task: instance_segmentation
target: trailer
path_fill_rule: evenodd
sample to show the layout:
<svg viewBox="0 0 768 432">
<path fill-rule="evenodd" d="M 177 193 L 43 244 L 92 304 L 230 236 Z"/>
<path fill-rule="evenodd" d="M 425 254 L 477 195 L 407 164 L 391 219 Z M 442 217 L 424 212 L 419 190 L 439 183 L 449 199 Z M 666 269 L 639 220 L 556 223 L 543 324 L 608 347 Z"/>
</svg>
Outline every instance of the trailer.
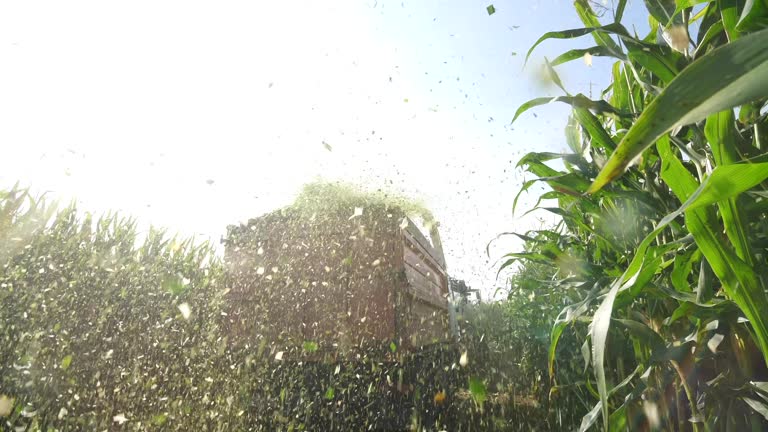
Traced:
<svg viewBox="0 0 768 432">
<path fill-rule="evenodd" d="M 317 202 L 310 210 L 290 206 L 250 220 L 244 224 L 229 227 L 225 240 L 225 260 L 231 276 L 227 317 L 231 342 L 246 345 L 280 359 L 316 357 L 349 358 L 374 355 L 392 358 L 402 353 L 417 351 L 456 340 L 456 331 L 448 279 L 437 223 L 428 223 L 424 233 L 402 208 L 382 203 L 348 201 L 342 204 Z"/>
</svg>

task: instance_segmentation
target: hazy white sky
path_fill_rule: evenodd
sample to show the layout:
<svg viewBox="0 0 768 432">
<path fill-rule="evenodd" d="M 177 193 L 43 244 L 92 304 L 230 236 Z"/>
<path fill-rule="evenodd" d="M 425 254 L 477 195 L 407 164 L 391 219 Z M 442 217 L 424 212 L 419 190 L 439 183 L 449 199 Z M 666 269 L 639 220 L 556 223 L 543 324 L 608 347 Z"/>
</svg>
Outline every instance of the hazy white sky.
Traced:
<svg viewBox="0 0 768 432">
<path fill-rule="evenodd" d="M 491 262 L 485 260 L 485 244 L 501 231 L 523 230 L 536 223 L 534 218 L 514 219 L 510 206 L 523 177 L 513 167 L 524 152 L 565 150 L 562 131 L 568 111 L 566 106 L 545 107 L 509 126 L 515 108 L 532 97 L 557 93 L 535 77 L 536 64 L 569 48 L 593 46 L 592 40 L 544 43 L 533 58 L 534 66 L 522 71 L 523 55 L 538 36 L 548 30 L 581 27 L 569 0 L 495 1 L 496 14 L 488 17 L 486 0 L 415 1 L 155 1 L 107 2 L 103 1 L 3 2 L 0 6 L 0 124 L 0 188 L 17 182 L 65 201 L 76 198 L 84 209 L 98 212 L 113 209 L 182 234 L 219 239 L 227 226 L 289 203 L 302 184 L 317 178 L 348 180 L 376 188 L 384 186 L 423 199 L 440 219 L 450 272 L 491 294 L 495 288 L 493 259 L 521 245 L 508 238 L 494 244 Z M 606 82 L 609 62 L 596 58 L 591 68 L 578 61 L 559 69 L 570 91 L 588 93 L 592 81 L 597 95 Z"/>
</svg>

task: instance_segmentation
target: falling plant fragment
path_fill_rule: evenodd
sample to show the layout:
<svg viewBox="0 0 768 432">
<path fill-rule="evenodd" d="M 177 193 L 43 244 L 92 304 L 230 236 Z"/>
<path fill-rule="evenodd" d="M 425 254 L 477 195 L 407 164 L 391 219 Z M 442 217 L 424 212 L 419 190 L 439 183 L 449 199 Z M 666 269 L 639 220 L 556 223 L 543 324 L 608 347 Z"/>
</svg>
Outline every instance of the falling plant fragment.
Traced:
<svg viewBox="0 0 768 432">
<path fill-rule="evenodd" d="M 689 40 L 689 36 L 687 28 L 685 25 L 674 25 L 662 30 L 662 37 L 672 49 L 685 55 L 687 55 Z"/>
<path fill-rule="evenodd" d="M 648 421 L 651 426 L 654 430 L 658 429 L 661 423 L 661 417 L 657 403 L 649 402 L 645 402 L 643 405 L 643 410 Z"/>
<path fill-rule="evenodd" d="M 322 144 L 327 151 L 332 152 L 332 146 L 325 141 L 322 141 Z"/>
<path fill-rule="evenodd" d="M 177 307 L 180 312 L 185 320 L 189 319 L 191 315 L 191 309 L 188 303 L 185 302 L 178 305 Z"/>
<path fill-rule="evenodd" d="M 14 399 L 6 395 L 0 395 L 0 417 L 6 417 L 10 415 L 12 411 L 14 404 Z"/>
<path fill-rule="evenodd" d="M 349 217 L 349 220 L 353 219 L 353 218 L 362 216 L 363 214 L 363 208 L 361 207 L 355 207 L 353 215 Z"/>
<path fill-rule="evenodd" d="M 274 359 L 277 361 L 281 361 L 283 357 L 283 351 L 280 351 L 276 353 Z"/>
<path fill-rule="evenodd" d="M 63 357 L 60 363 L 60 365 L 61 369 L 66 370 L 70 367 L 71 363 L 72 363 L 73 357 L 72 355 L 68 355 L 64 357 Z"/>
<path fill-rule="evenodd" d="M 489 16 L 494 14 L 496 12 L 495 8 L 496 7 L 492 4 L 486 7 L 487 12 Z"/>
<path fill-rule="evenodd" d="M 487 397 L 486 386 L 480 378 L 475 377 L 471 377 L 469 381 L 469 390 L 471 395 L 473 399 L 477 404 L 481 406 L 486 401 Z"/>
<path fill-rule="evenodd" d="M 444 403 L 446 398 L 446 394 L 444 390 L 439 390 L 434 396 L 433 401 L 436 406 L 442 406 Z"/>
<path fill-rule="evenodd" d="M 707 343 L 707 347 L 709 348 L 712 353 L 716 353 L 718 347 L 723 340 L 724 339 L 724 335 L 720 334 L 716 334 L 711 337 Z"/>
<path fill-rule="evenodd" d="M 113 416 L 113 422 L 117 423 L 121 425 L 129 420 L 128 419 L 128 418 L 124 416 L 126 415 L 120 414 Z"/>
<path fill-rule="evenodd" d="M 185 291 L 187 287 L 189 280 L 179 275 L 173 276 L 166 277 L 163 281 L 162 285 L 164 290 L 173 294 L 178 295 Z M 176 248 L 181 247 L 177 244 Z"/>
<path fill-rule="evenodd" d="M 468 364 L 468 353 L 469 352 L 465 351 L 461 354 L 460 358 L 459 363 L 462 367 L 466 367 Z"/>
<path fill-rule="evenodd" d="M 588 51 L 586 54 L 585 52 L 583 59 L 586 66 L 591 67 L 592 65 L 592 61 L 593 57 Z"/>
</svg>

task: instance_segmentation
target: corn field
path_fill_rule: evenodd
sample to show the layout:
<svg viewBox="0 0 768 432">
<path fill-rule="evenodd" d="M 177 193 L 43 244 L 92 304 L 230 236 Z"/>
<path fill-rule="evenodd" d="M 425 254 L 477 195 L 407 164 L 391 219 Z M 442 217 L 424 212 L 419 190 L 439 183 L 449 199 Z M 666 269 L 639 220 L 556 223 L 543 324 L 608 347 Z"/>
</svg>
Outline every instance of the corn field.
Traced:
<svg viewBox="0 0 768 432">
<path fill-rule="evenodd" d="M 572 4 L 584 27 L 545 32 L 528 51 L 526 61 L 540 45 L 589 41 L 587 48 L 573 48 L 544 63 L 546 75 L 562 95 L 532 99 L 518 108 L 512 121 L 522 122 L 535 107 L 556 102 L 572 108 L 564 130 L 566 153 L 530 152 L 516 164 L 528 178 L 509 203 L 514 209 L 521 196 L 541 184 L 547 189 L 527 212 L 549 212 L 558 220 L 552 227 L 512 233 L 523 242 L 522 250 L 506 254 L 495 270 L 513 270 L 505 302 L 467 306 L 460 339 L 433 351 L 401 356 L 395 343 L 383 347 L 394 361 L 383 362 L 363 351 L 354 362 L 316 361 L 318 346 L 313 340 L 296 344 L 289 363 L 263 336 L 237 339 L 237 311 L 244 309 L 261 326 L 281 327 L 279 319 L 292 320 L 285 310 L 258 310 L 235 296 L 241 287 L 256 288 L 253 275 L 266 272 L 263 267 L 236 272 L 211 244 L 173 237 L 156 228 L 140 231 L 135 220 L 112 213 L 97 217 L 70 206 L 59 208 L 17 186 L 0 192 L 0 430 L 447 430 L 768 431 L 768 3 L 764 0 L 644 0 L 651 32 L 640 36 L 623 23 L 627 0 L 600 3 L 578 0 Z M 597 57 L 612 59 L 610 84 L 597 96 L 571 93 L 556 71 L 558 65 Z M 292 210 L 308 216 L 332 204 L 362 213 L 356 198 L 340 190 L 309 187 Z M 379 198 L 379 206 L 396 205 L 421 215 L 426 225 L 438 225 L 422 203 Z M 242 250 L 261 255 L 262 246 L 248 239 L 249 228 L 243 228 Z M 269 295 L 282 296 L 278 280 Z M 290 263 L 299 274 L 305 262 Z M 230 228 L 230 246 L 238 242 Z M 342 271 L 354 263 L 344 258 Z"/>
<path fill-rule="evenodd" d="M 534 177 L 523 184 L 520 194 L 541 181 L 549 187 L 533 209 L 554 213 L 560 220 L 556 227 L 517 234 L 525 241 L 524 251 L 508 254 L 503 265 L 545 265 L 556 269 L 556 276 L 543 282 L 551 290 L 573 292 L 573 302 L 562 310 L 551 331 L 548 368 L 553 381 L 560 363 L 572 360 L 555 355 L 566 328 L 573 331 L 581 346 L 585 377 L 582 383 L 554 382 L 555 388 L 586 393 L 593 401 L 579 430 L 600 427 L 605 430 L 765 430 L 768 426 L 768 329 L 767 248 L 768 126 L 768 7 L 761 1 L 646 1 L 651 32 L 643 36 L 631 33 L 621 22 L 627 1 L 618 1 L 613 11 L 599 19 L 590 2 L 577 0 L 574 4 L 584 28 L 546 32 L 533 47 L 559 39 L 593 38 L 594 47 L 569 50 L 546 64 L 550 79 L 563 93 L 562 97 L 533 99 L 518 108 L 516 119 L 538 105 L 554 102 L 569 104 L 573 110 L 564 132 L 569 154 L 529 153 L 517 164 Z M 611 82 L 597 100 L 569 92 L 554 70 L 557 65 L 587 56 L 604 56 L 614 59 Z"/>
</svg>

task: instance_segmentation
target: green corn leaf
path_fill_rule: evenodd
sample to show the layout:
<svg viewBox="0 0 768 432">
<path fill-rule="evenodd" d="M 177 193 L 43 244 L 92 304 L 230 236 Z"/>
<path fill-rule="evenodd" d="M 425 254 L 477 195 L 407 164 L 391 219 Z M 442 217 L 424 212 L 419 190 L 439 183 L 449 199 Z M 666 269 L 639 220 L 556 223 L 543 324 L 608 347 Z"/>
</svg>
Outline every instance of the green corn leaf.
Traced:
<svg viewBox="0 0 768 432">
<path fill-rule="evenodd" d="M 610 417 L 609 424 L 609 430 L 614 431 L 618 431 L 629 430 L 629 420 L 627 417 L 627 412 L 626 403 L 621 405 L 618 409 L 614 410 Z"/>
<path fill-rule="evenodd" d="M 634 111 L 630 99 L 629 83 L 624 69 L 622 69 L 622 62 L 615 62 L 612 67 L 612 92 L 610 102 L 613 106 L 620 110 L 629 111 Z"/>
<path fill-rule="evenodd" d="M 627 0 L 620 0 L 619 3 L 616 8 L 615 13 L 614 22 L 621 22 L 625 9 L 627 2 Z"/>
<path fill-rule="evenodd" d="M 697 46 L 692 56 L 693 58 L 697 58 L 706 53 L 707 48 L 711 42 L 716 38 L 724 31 L 724 27 L 722 21 L 717 21 L 717 22 L 708 27 L 706 31 Z"/>
<path fill-rule="evenodd" d="M 685 253 L 676 257 L 671 274 L 671 282 L 676 290 L 682 292 L 691 292 L 693 290 L 688 280 L 688 275 L 690 275 L 694 263 L 700 259 L 700 253 L 697 249 L 693 249 Z"/>
<path fill-rule="evenodd" d="M 677 0 L 673 3 L 677 4 L 673 14 L 672 19 L 674 19 L 680 15 L 684 10 L 703 3 L 709 3 L 715 0 Z M 671 25 L 671 20 L 666 22 L 665 26 Z"/>
<path fill-rule="evenodd" d="M 660 232 L 680 214 L 686 213 L 686 221 L 692 232 L 697 231 L 704 233 L 698 236 L 706 241 L 702 250 L 709 260 L 718 260 L 722 275 L 735 270 L 726 268 L 727 264 L 736 265 L 735 257 L 728 257 L 728 251 L 717 248 L 709 237 L 715 237 L 715 233 L 702 231 L 707 227 L 715 227 L 715 222 L 708 225 L 703 221 L 705 209 L 691 209 L 694 205 L 698 207 L 734 196 L 753 186 L 753 182 L 761 175 L 768 177 L 768 166 L 764 167 L 765 171 L 755 170 L 749 181 L 740 181 L 736 187 L 726 188 L 709 185 L 711 181 L 715 185 L 724 181 L 728 174 L 732 174 L 734 165 L 716 168 L 708 179 L 700 186 L 692 190 L 696 182 L 692 178 L 685 168 L 679 165 L 674 178 L 685 182 L 673 187 L 688 198 L 681 207 L 664 217 L 650 234 L 641 243 L 623 276 L 615 281 L 593 317 L 591 331 L 591 336 L 593 343 L 593 366 L 603 407 L 604 425 L 608 429 L 607 390 L 604 362 L 607 338 L 615 299 L 619 291 L 631 287 L 640 275 L 643 262 L 646 258 L 646 252 Z M 758 286 L 752 270 L 738 265 L 740 273 L 738 278 L 744 292 L 735 293 L 734 299 L 751 321 L 755 316 L 759 322 L 753 324 L 758 334 L 758 342 L 766 334 L 764 319 L 760 317 L 758 310 L 768 310 L 768 302 Z M 667 156 L 666 163 L 670 163 L 670 152 L 668 139 L 664 138 L 666 147 L 659 151 Z M 724 284 L 735 284 L 734 276 L 725 276 L 721 278 Z M 768 348 L 768 338 L 765 338 L 764 348 Z M 719 170 L 725 174 L 714 174 Z M 741 164 L 742 169 L 749 165 Z M 667 167 L 666 173 L 671 173 Z M 665 176 L 665 182 L 670 176 Z M 701 237 L 708 234 L 708 238 Z"/>
<path fill-rule="evenodd" d="M 742 13 L 736 26 L 736 29 L 741 32 L 751 31 L 768 28 L 768 4 L 763 0 L 745 0 Z"/>
<path fill-rule="evenodd" d="M 662 80 L 666 84 L 670 83 L 679 73 L 679 69 L 676 64 L 682 56 L 669 48 L 654 44 L 640 43 L 628 41 L 626 43 L 629 59 L 651 72 Z"/>
<path fill-rule="evenodd" d="M 664 346 L 664 341 L 659 334 L 655 332 L 645 324 L 638 321 L 627 319 L 618 319 L 614 318 L 613 321 L 619 323 L 627 329 L 633 337 L 652 349 L 652 351 Z"/>
<path fill-rule="evenodd" d="M 732 110 L 726 110 L 708 117 L 705 126 L 705 135 L 711 147 L 715 163 L 724 168 L 728 165 L 738 167 L 733 178 L 721 180 L 723 188 L 733 187 L 728 182 L 749 182 L 750 176 L 760 177 L 760 173 L 756 169 L 761 164 L 744 166 L 740 165 L 730 165 L 740 160 L 737 150 L 737 144 L 739 136 L 735 128 L 735 118 Z M 736 199 L 732 198 L 725 200 L 720 200 L 718 204 L 727 235 L 733 244 L 738 256 L 748 264 L 753 265 L 753 257 L 746 232 L 745 224 Z"/>
<path fill-rule="evenodd" d="M 583 373 L 586 373 L 590 363 L 591 359 L 591 349 L 589 343 L 589 339 L 585 339 L 584 343 L 582 344 L 581 351 L 582 356 L 584 360 L 584 368 Z"/>
<path fill-rule="evenodd" d="M 609 57 L 613 56 L 612 52 L 604 46 L 594 46 L 593 47 L 582 49 L 574 49 L 560 55 L 551 62 L 551 66 L 555 66 L 572 61 L 584 58 L 585 54 L 589 54 L 593 56 L 602 56 Z"/>
<path fill-rule="evenodd" d="M 713 288 L 713 281 L 711 269 L 706 259 L 702 259 L 699 271 L 699 276 L 696 291 L 696 297 L 697 303 L 701 303 L 709 301 L 712 297 L 714 289 Z"/>
<path fill-rule="evenodd" d="M 722 19 L 722 23 L 730 42 L 732 42 L 738 39 L 740 35 L 740 31 L 736 28 L 739 20 L 739 6 L 737 0 L 718 0 L 718 4 Z"/>
<path fill-rule="evenodd" d="M 601 411 L 601 407 L 603 406 L 602 402 L 598 402 L 582 419 L 582 421 L 578 430 L 580 432 L 585 432 L 591 428 L 597 420 L 598 416 Z"/>
<path fill-rule="evenodd" d="M 756 99 L 768 96 L 768 29 L 749 35 L 705 55 L 684 69 L 644 111 L 622 140 L 591 186 L 589 192 L 596 192 L 624 172 L 631 162 L 665 133 L 673 128 L 698 121 L 713 113 L 734 107 Z"/>
<path fill-rule="evenodd" d="M 650 359 L 650 363 L 655 364 L 662 364 L 671 361 L 680 362 L 691 353 L 691 348 L 695 343 L 695 341 L 689 341 L 678 345 L 670 344 L 662 349 L 655 350 L 652 354 Z"/>
<path fill-rule="evenodd" d="M 584 129 L 592 140 L 592 147 L 594 148 L 603 150 L 607 152 L 612 152 L 616 147 L 616 145 L 611 137 L 605 130 L 598 118 L 587 109 L 579 107 L 573 110 L 573 115 L 578 122 Z"/>
<path fill-rule="evenodd" d="M 768 178 L 768 163 L 759 163 L 755 164 L 744 163 L 719 166 L 715 168 L 710 176 L 706 178 L 699 188 L 689 199 L 684 205 L 685 210 L 692 210 L 716 203 L 724 201 L 750 189 Z"/>
<path fill-rule="evenodd" d="M 608 293 L 596 311 L 592 319 L 590 336 L 591 336 L 593 348 L 592 358 L 601 406 L 604 423 L 604 429 L 608 430 L 609 421 L 608 402 L 608 393 L 604 361 L 605 357 L 608 331 L 610 324 L 614 301 L 621 286 L 621 277 L 613 283 Z"/>
<path fill-rule="evenodd" d="M 622 116 L 628 116 L 629 114 L 621 112 L 612 106 L 607 102 L 602 100 L 596 101 L 592 100 L 581 94 L 574 96 L 543 97 L 530 100 L 519 107 L 514 116 L 511 123 L 515 122 L 519 116 L 528 110 L 535 107 L 555 102 L 560 102 L 568 104 L 575 108 L 583 108 L 592 110 L 599 113 L 610 113 Z"/>
<path fill-rule="evenodd" d="M 525 192 L 532 186 L 537 183 L 540 179 L 535 179 L 531 180 L 525 181 L 516 195 L 513 201 L 512 212 L 515 213 L 519 198 Z"/>
<path fill-rule="evenodd" d="M 589 27 L 548 32 L 541 36 L 531 47 L 526 54 L 525 63 L 527 62 L 534 49 L 540 44 L 546 40 L 551 39 L 568 39 L 580 37 L 589 34 L 599 34 L 604 35 L 609 34 L 613 34 L 630 37 L 625 27 L 618 23 L 614 23 L 602 26 L 598 22 L 595 27 Z M 612 43 L 607 44 L 598 42 L 600 46 L 606 48 L 611 55 L 618 58 L 623 58 L 621 51 L 617 44 L 607 36 L 603 36 Z"/>
<path fill-rule="evenodd" d="M 563 84 L 559 76 L 552 66 L 548 59 L 545 56 L 544 61 L 544 68 L 548 78 L 550 80 L 567 95 L 570 96 L 570 93 L 566 89 Z"/>
<path fill-rule="evenodd" d="M 520 167 L 529 163 L 532 162 L 540 163 L 556 159 L 561 159 L 567 162 L 576 164 L 581 161 L 582 157 L 576 154 L 545 152 L 530 152 L 520 159 L 516 165 L 516 167 Z"/>
<path fill-rule="evenodd" d="M 577 0 L 573 3 L 577 13 L 583 24 L 587 27 L 601 27 L 601 25 L 588 0 Z M 610 36 L 609 32 L 594 32 L 592 35 L 597 44 L 605 47 L 612 51 L 614 56 L 621 58 L 623 54 L 619 46 Z M 620 23 L 614 23 L 603 27 L 618 28 L 618 34 L 622 34 L 629 37 L 629 35 L 625 28 Z"/>
<path fill-rule="evenodd" d="M 566 322 L 557 322 L 553 328 L 550 334 L 550 345 L 548 351 L 548 368 L 550 377 L 553 378 L 555 373 L 554 364 L 557 346 L 560 338 L 568 323 Z"/>
<path fill-rule="evenodd" d="M 574 321 L 585 314 L 588 310 L 589 306 L 601 293 L 601 287 L 595 286 L 587 295 L 584 299 L 572 305 L 565 307 L 561 312 L 554 325 L 550 335 L 550 345 L 548 351 L 548 367 L 551 379 L 554 376 L 554 363 L 557 346 L 564 330 L 568 324 Z"/>
<path fill-rule="evenodd" d="M 680 15 L 675 15 L 676 7 L 675 0 L 643 0 L 649 13 L 660 23 L 665 27 L 671 23 L 675 17 Z"/>
<path fill-rule="evenodd" d="M 469 380 L 469 390 L 472 397 L 478 405 L 481 405 L 486 401 L 487 397 L 486 387 L 482 380 L 476 377 L 471 377 Z"/>
<path fill-rule="evenodd" d="M 762 416 L 768 421 L 768 405 L 760 401 L 750 398 L 742 397 L 741 399 L 748 405 L 756 412 Z"/>
<path fill-rule="evenodd" d="M 580 130 L 578 126 L 578 123 L 572 115 L 569 115 L 565 130 L 566 142 L 571 150 L 579 159 L 583 159 L 584 150 L 581 137 Z M 578 161 L 574 161 L 573 163 L 578 163 Z"/>
<path fill-rule="evenodd" d="M 757 177 L 736 183 L 734 187 L 712 187 L 708 185 L 709 181 L 716 183 L 715 171 L 737 167 L 746 168 L 748 164 L 730 165 L 716 168 L 710 176 L 699 187 L 691 174 L 671 151 L 669 141 L 666 137 L 657 141 L 657 147 L 662 160 L 662 177 L 678 198 L 686 201 L 679 209 L 665 217 L 651 234 L 643 241 L 637 251 L 641 256 L 650 243 L 649 238 L 658 234 L 670 221 L 684 212 L 686 225 L 714 273 L 721 282 L 726 293 L 740 308 L 752 325 L 755 339 L 768 363 L 768 318 L 764 313 L 768 308 L 768 299 L 765 295 L 765 290 L 753 267 L 742 260 L 730 249 L 725 245 L 718 229 L 718 223 L 710 209 L 702 207 L 705 203 L 712 201 L 714 195 L 720 200 L 728 199 L 740 193 L 740 188 L 747 188 Z M 758 169 L 752 173 L 758 177 L 766 173 Z M 698 208 L 689 209 L 692 204 L 696 204 Z M 629 267 L 638 259 L 637 255 Z"/>
</svg>

